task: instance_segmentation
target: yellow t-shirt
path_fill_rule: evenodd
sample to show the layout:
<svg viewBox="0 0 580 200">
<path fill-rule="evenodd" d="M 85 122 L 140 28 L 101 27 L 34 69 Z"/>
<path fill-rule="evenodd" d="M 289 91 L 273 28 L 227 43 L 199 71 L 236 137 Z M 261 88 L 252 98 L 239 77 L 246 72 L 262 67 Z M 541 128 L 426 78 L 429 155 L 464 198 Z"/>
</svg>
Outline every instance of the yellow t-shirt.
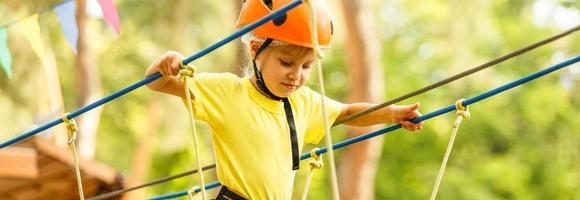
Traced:
<svg viewBox="0 0 580 200">
<path fill-rule="evenodd" d="M 187 83 L 195 97 L 194 103 L 196 119 L 207 122 L 212 127 L 212 139 L 217 167 L 217 175 L 220 182 L 232 190 L 250 199 L 291 199 L 294 178 L 296 172 L 292 170 L 292 158 L 290 134 L 282 102 L 269 99 L 263 95 L 253 86 L 248 78 L 241 78 L 229 73 L 200 73 Z M 289 98 L 293 111 L 300 153 L 301 155 L 304 142 L 316 144 L 325 136 L 322 120 L 320 94 L 304 86 L 293 93 Z M 332 124 L 341 112 L 342 104 L 326 97 L 325 102 L 328 122 Z"/>
</svg>

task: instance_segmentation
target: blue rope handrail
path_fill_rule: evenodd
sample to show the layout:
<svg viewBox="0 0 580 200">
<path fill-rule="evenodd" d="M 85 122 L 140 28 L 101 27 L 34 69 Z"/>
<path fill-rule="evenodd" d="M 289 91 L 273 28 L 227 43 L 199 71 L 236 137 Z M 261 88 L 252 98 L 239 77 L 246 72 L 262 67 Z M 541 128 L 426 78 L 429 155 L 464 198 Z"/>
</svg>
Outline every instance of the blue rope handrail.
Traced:
<svg viewBox="0 0 580 200">
<path fill-rule="evenodd" d="M 473 104 L 500 93 L 523 84 L 560 69 L 576 63 L 580 61 L 580 56 L 577 56 L 560 63 L 528 75 L 524 77 L 478 95 L 470 98 L 463 101 L 463 106 L 467 106 Z M 369 139 L 380 135 L 388 133 L 401 128 L 401 124 L 397 124 L 362 135 L 344 140 L 333 145 L 332 148 L 337 149 Z M 413 119 L 411 122 L 416 123 L 428 120 L 430 119 L 447 113 L 456 110 L 455 103 L 448 106 Z M 181 191 L 151 198 L 148 200 L 158 200 L 174 198 L 187 195 L 187 191 Z M 221 185 L 218 181 L 206 185 L 206 188 L 214 188 Z M 301 155 L 300 160 L 311 158 L 311 153 L 309 152 Z M 318 154 L 322 154 L 327 152 L 327 148 L 321 148 L 315 152 Z"/>
<path fill-rule="evenodd" d="M 304 0 L 296 0 L 267 15 L 253 23 L 243 27 L 232 34 L 202 50 L 195 54 L 188 57 L 183 60 L 183 64 L 186 65 L 195 60 L 230 42 L 263 24 L 283 14 L 301 4 Z M 70 113 L 65 117 L 72 119 L 91 110 L 128 93 L 161 77 L 162 75 L 158 72 L 151 75 L 140 81 L 118 91 L 117 91 L 110 95 L 96 101 L 88 105 Z M 60 118 L 34 129 L 17 136 L 0 144 L 0 149 L 18 142 L 44 131 L 63 122 L 63 118 Z"/>
<path fill-rule="evenodd" d="M 183 196 L 187 195 L 188 191 L 182 191 L 180 192 L 176 192 L 163 195 L 153 198 L 155 199 L 169 199 Z M 216 181 L 206 185 L 205 188 L 207 190 L 215 188 L 221 186 L 221 184 L 220 183 Z M 194 191 L 194 193 L 198 193 L 202 190 L 200 188 L 196 188 Z"/>
</svg>

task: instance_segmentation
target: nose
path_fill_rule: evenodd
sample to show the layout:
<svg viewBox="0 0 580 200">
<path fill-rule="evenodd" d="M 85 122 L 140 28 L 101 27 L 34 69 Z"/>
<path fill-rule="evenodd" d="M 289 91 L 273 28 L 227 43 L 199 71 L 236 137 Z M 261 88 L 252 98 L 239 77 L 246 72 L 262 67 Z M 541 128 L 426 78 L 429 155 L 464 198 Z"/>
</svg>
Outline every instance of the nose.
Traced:
<svg viewBox="0 0 580 200">
<path fill-rule="evenodd" d="M 300 79 L 301 69 L 302 71 L 301 67 L 292 67 L 292 68 L 289 73 L 288 76 L 288 78 L 292 80 L 292 81 L 296 81 Z"/>
</svg>

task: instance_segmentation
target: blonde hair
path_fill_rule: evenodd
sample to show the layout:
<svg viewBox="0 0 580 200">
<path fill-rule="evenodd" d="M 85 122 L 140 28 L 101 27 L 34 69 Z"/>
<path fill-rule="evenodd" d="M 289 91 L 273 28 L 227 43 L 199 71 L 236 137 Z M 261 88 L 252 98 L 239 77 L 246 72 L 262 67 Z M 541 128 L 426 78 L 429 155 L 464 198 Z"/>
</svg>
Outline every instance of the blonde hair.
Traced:
<svg viewBox="0 0 580 200">
<path fill-rule="evenodd" d="M 290 44 L 286 42 L 277 40 L 273 40 L 270 44 L 265 50 L 270 50 L 274 49 L 282 51 L 287 54 L 293 57 L 302 57 L 308 54 L 313 52 L 311 48 Z M 250 44 L 253 41 L 262 44 L 266 39 L 258 37 L 253 34 L 254 33 L 249 32 L 241 37 L 241 41 L 245 44 L 247 48 L 246 54 L 250 61 L 255 58 L 252 58 L 250 53 L 251 49 Z M 247 76 L 252 74 L 251 67 L 245 67 L 244 73 L 246 77 Z"/>
</svg>

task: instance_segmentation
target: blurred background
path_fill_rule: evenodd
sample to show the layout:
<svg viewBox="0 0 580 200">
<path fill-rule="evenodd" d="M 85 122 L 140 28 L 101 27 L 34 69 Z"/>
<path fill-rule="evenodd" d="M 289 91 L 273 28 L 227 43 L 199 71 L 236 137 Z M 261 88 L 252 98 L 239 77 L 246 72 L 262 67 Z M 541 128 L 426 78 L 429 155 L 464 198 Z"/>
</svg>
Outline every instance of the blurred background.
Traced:
<svg viewBox="0 0 580 200">
<path fill-rule="evenodd" d="M 76 2 L 86 5 L 87 15 L 78 16 L 79 38 L 76 53 L 63 35 L 58 15 L 50 10 L 63 0 L 23 1 L 0 0 L 0 26 L 8 34 L 7 44 L 11 54 L 11 69 L 0 72 L 0 140 L 4 141 L 62 116 L 62 112 L 71 112 L 102 97 L 143 79 L 146 68 L 165 51 L 174 50 L 189 56 L 234 32 L 241 1 L 183 0 L 114 0 L 120 23 L 119 33 L 107 23 L 97 2 L 90 0 Z M 331 49 L 325 51 L 323 61 L 325 82 L 328 96 L 343 102 L 366 101 L 380 103 L 428 85 L 543 39 L 580 25 L 579 1 L 537 0 L 440 0 L 422 1 L 378 0 L 338 0 L 327 1 L 334 16 L 335 35 Z M 576 64 L 471 106 L 472 118 L 464 122 L 459 131 L 438 195 L 438 199 L 580 199 L 580 112 L 580 65 Z M 134 91 L 78 118 L 80 133 L 77 143 L 81 157 L 105 164 L 122 174 L 125 187 L 135 185 L 195 168 L 191 134 L 188 130 L 187 115 L 180 99 L 151 91 L 144 87 Z M 342 199 L 426 199 L 430 196 L 456 115 L 448 114 L 428 121 L 422 131 L 414 133 L 401 130 L 335 151 Z M 574 33 L 559 40 L 480 72 L 400 103 L 405 104 L 421 102 L 421 112 L 426 113 L 451 104 L 461 98 L 467 98 L 580 54 L 580 34 Z M 230 72 L 243 76 L 248 64 L 246 48 L 237 40 L 193 62 L 199 72 Z M 197 184 L 197 176 L 191 176 L 126 194 L 126 199 L 140 199 L 166 193 L 185 190 Z M 309 193 L 310 199 L 331 199 L 328 168 L 315 172 Z M 18 24 L 25 18 L 38 13 L 39 33 L 37 39 L 43 46 L 42 57 L 33 50 L 35 45 L 26 39 L 27 31 Z M 209 127 L 198 121 L 201 137 L 203 166 L 214 163 Z M 384 127 L 380 126 L 353 129 L 343 126 L 332 128 L 334 142 Z M 38 135 L 59 147 L 66 148 L 66 130 L 60 125 Z M 304 187 L 306 167 L 302 167 L 294 186 L 294 198 L 299 199 Z M 207 182 L 216 180 L 215 170 L 207 170 Z M 308 84 L 318 91 L 318 81 L 314 77 Z M 315 146 L 303 148 L 304 153 Z"/>
</svg>

